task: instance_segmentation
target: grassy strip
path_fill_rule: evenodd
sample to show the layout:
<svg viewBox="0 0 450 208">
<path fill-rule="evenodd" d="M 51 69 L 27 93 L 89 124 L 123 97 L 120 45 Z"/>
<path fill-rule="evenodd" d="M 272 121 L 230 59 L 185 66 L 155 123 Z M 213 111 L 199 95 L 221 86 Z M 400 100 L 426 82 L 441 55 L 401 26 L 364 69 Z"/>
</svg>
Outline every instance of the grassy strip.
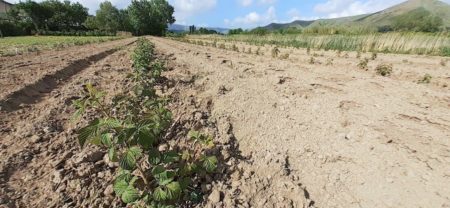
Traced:
<svg viewBox="0 0 450 208">
<path fill-rule="evenodd" d="M 36 52 L 44 50 L 58 49 L 78 45 L 82 45 L 94 43 L 99 43 L 114 40 L 120 39 L 122 37 L 112 36 L 53 36 L 21 36 L 19 37 L 8 37 L 0 39 L 0 56 L 10 56 L 30 53 L 31 52 Z"/>
<path fill-rule="evenodd" d="M 299 34 L 271 34 L 262 36 L 254 35 L 242 35 L 220 36 L 209 35 L 207 36 L 191 36 L 187 38 L 203 39 L 215 41 L 236 42 L 245 42 L 254 45 L 262 46 L 268 44 L 283 47 L 308 48 L 330 50 L 351 51 L 375 52 L 408 54 L 431 55 L 450 56 L 450 38 L 448 34 L 403 33 L 376 33 L 364 35 L 321 35 Z"/>
</svg>

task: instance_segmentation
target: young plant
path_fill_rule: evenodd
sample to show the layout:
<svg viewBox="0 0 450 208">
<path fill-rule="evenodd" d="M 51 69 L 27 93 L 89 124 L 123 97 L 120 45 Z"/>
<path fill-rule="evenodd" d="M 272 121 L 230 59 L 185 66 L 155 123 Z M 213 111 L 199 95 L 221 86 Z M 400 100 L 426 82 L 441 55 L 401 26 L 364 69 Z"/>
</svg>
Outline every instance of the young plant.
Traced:
<svg viewBox="0 0 450 208">
<path fill-rule="evenodd" d="M 85 147 L 87 143 L 99 145 L 107 149 L 109 160 L 120 163 L 113 184 L 115 194 L 128 206 L 145 207 L 176 207 L 187 201 L 197 201 L 190 196 L 197 196 L 198 189 L 196 185 L 207 175 L 215 171 L 218 163 L 217 156 L 207 154 L 214 145 L 213 138 L 202 134 L 193 134 L 196 139 L 190 138 L 184 142 L 179 142 L 176 147 L 163 149 L 158 147 L 168 144 L 165 137 L 171 123 L 171 113 L 165 106 L 165 100 L 158 97 L 155 92 L 152 79 L 164 67 L 145 55 L 150 51 L 150 57 L 154 57 L 153 52 L 153 45 L 145 39 L 138 39 L 138 45 L 132 57 L 134 69 L 130 79 L 132 85 L 131 89 L 117 96 L 109 103 L 105 97 L 105 93 L 99 91 L 90 84 L 86 85 L 84 97 L 74 101 L 74 105 L 76 109 L 75 117 L 79 118 L 88 112 L 94 113 L 95 117 L 88 125 L 78 129 L 78 140 L 81 147 Z"/>
<path fill-rule="evenodd" d="M 380 64 L 382 65 L 378 65 L 375 70 L 377 74 L 381 75 L 382 76 L 390 76 L 392 74 L 393 70 L 393 66 L 390 64 Z"/>
<path fill-rule="evenodd" d="M 376 52 L 372 52 L 371 60 L 376 60 L 378 55 L 377 54 Z"/>
<path fill-rule="evenodd" d="M 279 48 L 276 46 L 271 50 L 271 54 L 273 58 L 277 58 L 280 52 Z"/>
<path fill-rule="evenodd" d="M 327 66 L 333 65 L 333 60 L 334 62 L 333 58 L 328 58 L 326 64 L 327 65 L 329 65 Z"/>
<path fill-rule="evenodd" d="M 314 57 L 311 57 L 309 61 L 309 64 L 315 64 L 316 62 Z"/>
<path fill-rule="evenodd" d="M 289 59 L 289 53 L 285 53 L 285 54 L 280 55 L 280 59 Z"/>
<path fill-rule="evenodd" d="M 359 61 L 361 62 L 358 63 L 358 67 L 363 70 L 367 70 L 366 71 L 370 68 L 368 68 L 369 59 L 367 58 L 365 58 Z"/>
<path fill-rule="evenodd" d="M 418 81 L 419 84 L 427 84 L 431 83 L 432 76 L 428 74 L 425 74 L 423 78 Z"/>
</svg>

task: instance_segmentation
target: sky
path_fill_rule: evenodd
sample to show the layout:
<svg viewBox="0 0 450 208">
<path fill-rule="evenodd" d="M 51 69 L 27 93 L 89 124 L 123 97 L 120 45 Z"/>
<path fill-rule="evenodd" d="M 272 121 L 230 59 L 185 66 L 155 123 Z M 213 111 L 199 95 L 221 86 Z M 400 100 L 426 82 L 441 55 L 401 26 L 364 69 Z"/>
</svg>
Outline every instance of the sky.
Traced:
<svg viewBox="0 0 450 208">
<path fill-rule="evenodd" d="M 405 1 L 406 0 L 168 0 L 170 4 L 175 7 L 175 16 L 177 24 L 190 25 L 196 25 L 201 27 L 248 28 L 253 28 L 259 26 L 263 26 L 273 22 L 282 23 L 291 22 L 295 20 L 309 20 L 323 18 L 332 18 L 376 12 Z M 91 14 L 94 14 L 102 0 L 70 0 L 74 2 L 79 2 L 88 7 Z M 130 4 L 131 0 L 109 0 L 119 8 L 125 8 Z M 19 2 L 19 0 L 9 0 L 9 2 Z M 442 0 L 446 2 L 450 4 L 450 0 Z"/>
</svg>

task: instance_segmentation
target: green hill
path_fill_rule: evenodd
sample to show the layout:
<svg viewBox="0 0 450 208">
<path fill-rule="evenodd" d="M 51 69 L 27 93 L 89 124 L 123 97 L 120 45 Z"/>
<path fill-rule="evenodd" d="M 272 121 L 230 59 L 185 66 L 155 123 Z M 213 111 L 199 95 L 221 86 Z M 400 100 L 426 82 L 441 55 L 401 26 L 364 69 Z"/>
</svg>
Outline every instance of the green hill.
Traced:
<svg viewBox="0 0 450 208">
<path fill-rule="evenodd" d="M 437 17 L 442 20 L 442 27 L 450 28 L 450 5 L 438 0 L 408 0 L 408 1 L 375 13 L 346 17 L 330 19 L 321 19 L 313 21 L 302 21 L 298 20 L 291 23 L 283 24 L 277 24 L 273 23 L 264 27 L 269 30 L 289 28 L 290 27 L 301 27 L 305 28 L 324 27 L 357 27 L 374 28 L 387 27 L 389 28 L 397 26 L 404 20 L 404 24 L 410 24 L 405 21 L 410 21 L 418 24 L 422 23 L 424 24 L 433 23 L 435 19 L 426 19 L 432 17 Z M 301 23 L 308 23 L 306 24 L 298 24 Z"/>
</svg>

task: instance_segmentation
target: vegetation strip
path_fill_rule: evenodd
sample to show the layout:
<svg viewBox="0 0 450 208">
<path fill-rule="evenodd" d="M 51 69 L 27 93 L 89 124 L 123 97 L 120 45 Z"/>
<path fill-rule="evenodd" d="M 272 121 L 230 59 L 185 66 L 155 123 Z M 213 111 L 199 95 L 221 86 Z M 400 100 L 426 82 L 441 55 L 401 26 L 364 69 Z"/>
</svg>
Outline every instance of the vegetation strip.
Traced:
<svg viewBox="0 0 450 208">
<path fill-rule="evenodd" d="M 95 119 L 78 131 L 79 144 L 83 147 L 88 143 L 96 144 L 108 149 L 109 160 L 119 162 L 120 166 L 114 181 L 114 190 L 116 194 L 124 203 L 132 206 L 169 207 L 189 203 L 198 203 L 201 199 L 201 194 L 194 185 L 216 170 L 218 161 L 217 157 L 208 153 L 214 146 L 213 138 L 196 131 L 190 131 L 187 140 L 182 142 L 177 142 L 176 146 L 168 148 L 160 148 L 171 138 L 164 138 L 172 123 L 171 112 L 164 106 L 167 102 L 164 98 L 158 97 L 154 88 L 155 84 L 159 81 L 161 72 L 164 68 L 154 57 L 154 45 L 144 38 L 140 38 L 137 42 L 137 46 L 132 57 L 134 70 L 128 77 L 131 84 L 128 91 L 114 97 L 110 103 L 106 101 L 104 93 L 97 90 L 90 83 L 85 86 L 86 96 L 73 102 L 77 110 L 73 117 L 77 119 L 84 115 L 95 113 Z"/>
</svg>

